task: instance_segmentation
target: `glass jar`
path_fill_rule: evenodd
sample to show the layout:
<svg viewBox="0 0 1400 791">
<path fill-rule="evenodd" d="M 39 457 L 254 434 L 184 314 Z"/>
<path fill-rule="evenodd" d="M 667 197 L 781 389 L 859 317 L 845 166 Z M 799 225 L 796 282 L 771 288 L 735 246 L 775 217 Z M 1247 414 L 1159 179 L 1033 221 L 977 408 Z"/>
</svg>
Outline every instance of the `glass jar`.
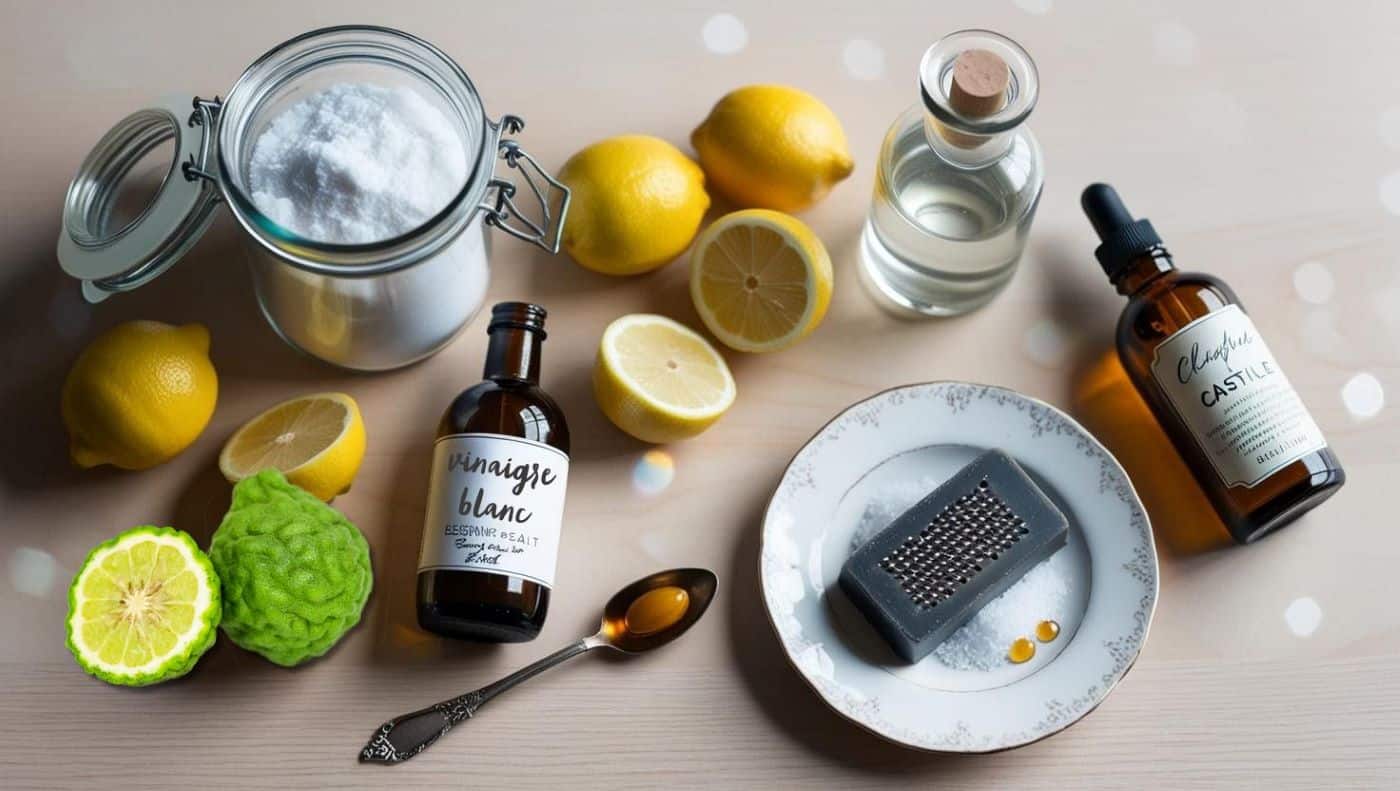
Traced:
<svg viewBox="0 0 1400 791">
<path fill-rule="evenodd" d="M 223 100 L 169 98 L 119 121 L 88 155 L 69 189 L 57 253 L 65 271 L 82 280 L 84 296 L 93 303 L 144 284 L 178 260 L 201 237 L 219 203 L 226 204 L 242 230 L 258 304 L 273 329 L 292 346 L 337 366 L 366 371 L 391 369 L 416 362 L 440 350 L 471 321 L 484 301 L 489 278 L 489 225 L 556 253 L 570 194 L 509 137 L 523 129 L 523 121 L 509 114 L 496 123 L 487 118 L 478 92 L 463 69 L 433 45 L 400 31 L 380 27 L 344 26 L 311 31 L 279 45 L 250 65 Z M 286 106 L 332 84 L 354 82 L 413 89 L 455 123 L 469 165 L 467 179 L 448 204 L 424 224 L 396 237 L 364 244 L 337 244 L 304 238 L 273 221 L 252 202 L 248 185 L 249 161 L 258 136 Z M 154 197 L 128 222 L 120 222 L 117 207 L 139 162 L 163 146 L 175 152 Z M 522 213 L 515 202 L 516 183 L 495 177 L 496 162 L 504 162 L 538 203 L 538 219 Z"/>
</svg>

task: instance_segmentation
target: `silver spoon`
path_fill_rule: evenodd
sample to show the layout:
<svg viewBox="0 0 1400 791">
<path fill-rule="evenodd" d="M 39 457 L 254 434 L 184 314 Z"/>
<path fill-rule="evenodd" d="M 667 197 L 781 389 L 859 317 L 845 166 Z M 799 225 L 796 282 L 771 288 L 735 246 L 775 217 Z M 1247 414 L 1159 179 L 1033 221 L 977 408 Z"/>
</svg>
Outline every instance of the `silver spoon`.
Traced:
<svg viewBox="0 0 1400 791">
<path fill-rule="evenodd" d="M 471 692 L 392 719 L 380 726 L 359 754 L 360 762 L 396 764 L 415 756 L 461 722 L 474 716 L 477 710 L 489 700 L 540 673 L 573 657 L 597 648 L 605 647 L 629 654 L 641 653 L 667 644 L 683 633 L 701 617 L 712 600 L 717 587 L 717 577 L 710 571 L 694 567 L 658 572 L 631 583 L 612 596 L 605 607 L 600 630 L 501 679 Z M 631 605 L 650 590 L 675 586 L 686 592 L 686 609 L 676 620 L 654 631 L 641 632 L 628 628 L 627 615 Z"/>
</svg>

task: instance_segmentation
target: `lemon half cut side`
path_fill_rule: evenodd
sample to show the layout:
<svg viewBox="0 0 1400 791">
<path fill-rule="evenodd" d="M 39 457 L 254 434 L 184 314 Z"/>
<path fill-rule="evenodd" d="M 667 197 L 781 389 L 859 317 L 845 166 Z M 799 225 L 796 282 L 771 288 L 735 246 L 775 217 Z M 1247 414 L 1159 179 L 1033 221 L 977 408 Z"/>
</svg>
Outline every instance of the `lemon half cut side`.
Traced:
<svg viewBox="0 0 1400 791">
<path fill-rule="evenodd" d="M 731 407 L 737 394 L 736 384 L 722 356 L 698 333 L 666 317 L 650 314 L 631 314 L 615 320 L 603 333 L 593 377 L 595 397 L 604 414 L 623 431 L 646 442 L 664 443 L 693 437 L 707 429 Z"/>
<path fill-rule="evenodd" d="M 250 420 L 234 433 L 224 446 L 219 459 L 220 470 L 231 483 L 236 483 L 265 469 L 277 469 L 291 482 L 326 502 L 348 490 L 362 462 L 366 446 L 366 433 L 361 413 L 354 399 L 344 393 L 320 393 L 292 399 L 276 405 Z"/>
<path fill-rule="evenodd" d="M 823 320 L 832 297 L 833 273 L 829 255 L 817 235 L 794 217 L 770 210 L 745 210 L 721 217 L 700 236 L 692 255 L 690 289 L 695 307 L 706 327 L 726 346 L 744 352 L 769 352 L 789 347 L 811 333 Z"/>
</svg>

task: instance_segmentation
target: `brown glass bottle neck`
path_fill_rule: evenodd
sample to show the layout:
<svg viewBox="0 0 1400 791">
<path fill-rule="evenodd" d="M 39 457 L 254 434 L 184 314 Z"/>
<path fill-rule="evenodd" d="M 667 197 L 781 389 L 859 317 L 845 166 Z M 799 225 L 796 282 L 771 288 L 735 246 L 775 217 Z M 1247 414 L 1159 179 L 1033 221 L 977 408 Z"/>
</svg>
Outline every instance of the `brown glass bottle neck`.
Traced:
<svg viewBox="0 0 1400 791">
<path fill-rule="evenodd" d="M 490 329 L 488 347 L 483 376 L 490 380 L 515 380 L 538 384 L 540 370 L 541 338 L 539 333 L 516 326 L 503 326 Z"/>
<path fill-rule="evenodd" d="M 1159 246 L 1135 258 L 1115 275 L 1113 283 L 1120 294 L 1131 297 L 1139 292 L 1155 281 L 1176 269 L 1170 254 Z"/>
</svg>

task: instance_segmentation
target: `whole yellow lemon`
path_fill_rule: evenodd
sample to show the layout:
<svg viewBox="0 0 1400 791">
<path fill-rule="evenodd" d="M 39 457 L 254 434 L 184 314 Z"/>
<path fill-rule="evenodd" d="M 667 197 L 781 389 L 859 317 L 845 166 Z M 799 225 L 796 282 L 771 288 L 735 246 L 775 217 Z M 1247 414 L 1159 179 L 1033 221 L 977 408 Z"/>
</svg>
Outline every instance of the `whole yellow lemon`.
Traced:
<svg viewBox="0 0 1400 791">
<path fill-rule="evenodd" d="M 561 242 L 574 261 L 591 270 L 610 275 L 633 275 L 653 270 L 679 257 L 692 242 L 710 202 L 704 188 L 704 174 L 698 165 L 665 140 L 643 135 L 624 135 L 594 143 L 569 158 L 558 176 L 573 192 Z"/>
<path fill-rule="evenodd" d="M 822 199 L 834 185 L 849 176 L 854 166 L 842 126 L 832 111 L 818 99 L 796 88 L 780 85 L 753 85 L 737 89 L 723 97 L 690 137 L 711 187 L 738 208 L 764 208 L 787 212 L 799 211 Z"/>
<path fill-rule="evenodd" d="M 207 328 L 196 323 L 178 327 L 156 321 L 132 321 L 115 326 L 92 341 L 74 363 L 62 388 L 61 413 L 70 438 L 70 454 L 75 464 L 85 468 L 106 464 L 126 469 L 145 469 L 169 460 L 190 445 L 205 428 L 214 411 L 218 390 L 216 373 L 208 357 L 210 337 Z"/>
</svg>

